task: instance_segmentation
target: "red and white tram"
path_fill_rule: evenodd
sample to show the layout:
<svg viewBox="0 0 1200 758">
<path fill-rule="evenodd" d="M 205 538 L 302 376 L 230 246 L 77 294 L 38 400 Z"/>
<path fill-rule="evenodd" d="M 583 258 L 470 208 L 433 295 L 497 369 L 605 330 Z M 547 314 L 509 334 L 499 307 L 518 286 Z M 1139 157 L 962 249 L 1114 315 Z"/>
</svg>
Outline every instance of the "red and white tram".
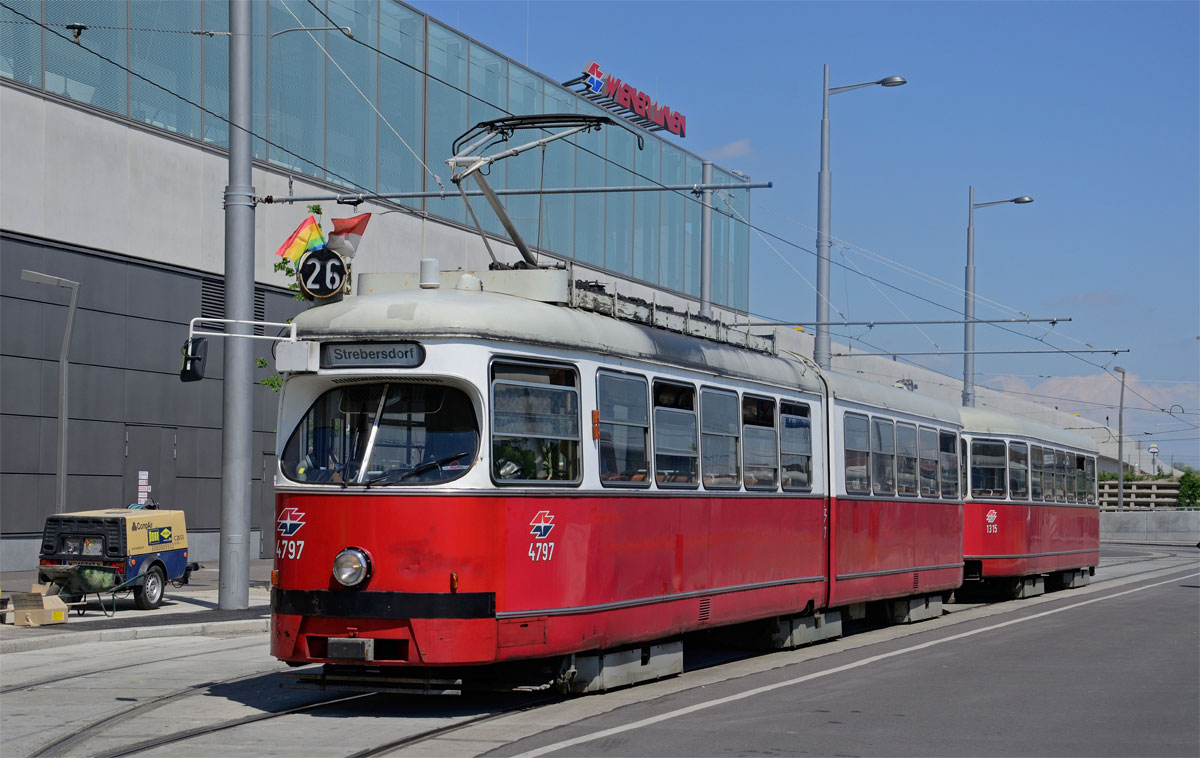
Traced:
<svg viewBox="0 0 1200 758">
<path fill-rule="evenodd" d="M 1052 589 L 1085 585 L 1099 562 L 1099 511 L 1097 499 L 1097 445 L 1088 437 L 988 409 L 962 408 L 964 471 L 967 475 L 963 550 L 967 576 L 1002 585 L 1019 597 L 1042 592 L 1044 574 Z"/>
<path fill-rule="evenodd" d="M 566 686 L 582 692 L 679 670 L 680 634 L 765 618 L 773 644 L 787 645 L 838 635 L 843 615 L 860 616 L 870 604 L 901 621 L 939 614 L 941 597 L 963 582 L 963 508 L 959 490 L 959 409 L 935 400 L 845 376 L 820 374 L 804 361 L 778 356 L 766 340 L 602 294 L 584 304 L 563 270 L 443 273 L 419 287 L 415 276 L 363 275 L 358 296 L 310 310 L 295 318 L 297 341 L 278 344 L 278 367 L 285 377 L 280 404 L 272 653 L 291 664 L 322 663 L 392 672 L 532 659 L 560 660 Z M 626 312 L 623 320 L 594 310 Z M 704 329 L 718 340 L 689 335 Z"/>
</svg>

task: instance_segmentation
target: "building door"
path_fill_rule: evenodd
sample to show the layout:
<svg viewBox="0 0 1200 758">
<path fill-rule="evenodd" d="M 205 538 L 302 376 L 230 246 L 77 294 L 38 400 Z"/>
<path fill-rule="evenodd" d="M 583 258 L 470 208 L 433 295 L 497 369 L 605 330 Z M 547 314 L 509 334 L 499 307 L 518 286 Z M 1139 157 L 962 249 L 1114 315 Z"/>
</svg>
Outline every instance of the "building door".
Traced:
<svg viewBox="0 0 1200 758">
<path fill-rule="evenodd" d="M 139 503 L 157 503 L 162 509 L 170 509 L 174 505 L 176 465 L 176 428 L 170 427 L 127 425 L 125 429 L 125 456 L 123 482 L 124 505 Z"/>
</svg>

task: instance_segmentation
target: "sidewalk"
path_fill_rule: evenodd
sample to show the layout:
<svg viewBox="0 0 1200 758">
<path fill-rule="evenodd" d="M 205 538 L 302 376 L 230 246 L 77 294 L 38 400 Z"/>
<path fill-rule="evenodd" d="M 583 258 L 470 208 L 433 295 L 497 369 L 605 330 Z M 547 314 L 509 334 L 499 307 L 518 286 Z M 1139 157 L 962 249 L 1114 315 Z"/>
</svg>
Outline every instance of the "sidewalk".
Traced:
<svg viewBox="0 0 1200 758">
<path fill-rule="evenodd" d="M 116 613 L 108 617 L 104 611 L 112 612 L 112 596 L 103 596 L 105 606 L 103 611 L 94 594 L 90 597 L 82 615 L 72 609 L 67 623 L 37 627 L 17 627 L 10 623 L 0 625 L 0 654 L 97 641 L 126 640 L 162 636 L 242 634 L 268 630 L 269 623 L 271 559 L 254 559 L 249 566 L 249 607 L 241 610 L 218 610 L 219 584 L 218 564 L 214 561 L 203 562 L 200 570 L 192 573 L 188 584 L 178 587 L 168 583 L 162 604 L 159 608 L 149 611 L 136 609 L 132 595 L 116 599 Z M 4 594 L 29 591 L 37 576 L 36 570 L 0 573 L 0 589 Z"/>
</svg>

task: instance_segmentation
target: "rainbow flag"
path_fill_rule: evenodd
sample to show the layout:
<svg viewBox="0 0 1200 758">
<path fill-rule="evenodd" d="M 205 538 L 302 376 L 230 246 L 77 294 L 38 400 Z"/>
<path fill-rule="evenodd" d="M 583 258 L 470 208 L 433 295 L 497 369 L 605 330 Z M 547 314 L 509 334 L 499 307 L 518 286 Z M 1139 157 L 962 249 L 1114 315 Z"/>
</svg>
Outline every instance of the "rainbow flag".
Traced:
<svg viewBox="0 0 1200 758">
<path fill-rule="evenodd" d="M 298 260 L 306 251 L 320 247 L 325 244 L 325 238 L 314 216 L 309 215 L 277 251 L 275 255 L 288 258 L 294 262 Z"/>
</svg>

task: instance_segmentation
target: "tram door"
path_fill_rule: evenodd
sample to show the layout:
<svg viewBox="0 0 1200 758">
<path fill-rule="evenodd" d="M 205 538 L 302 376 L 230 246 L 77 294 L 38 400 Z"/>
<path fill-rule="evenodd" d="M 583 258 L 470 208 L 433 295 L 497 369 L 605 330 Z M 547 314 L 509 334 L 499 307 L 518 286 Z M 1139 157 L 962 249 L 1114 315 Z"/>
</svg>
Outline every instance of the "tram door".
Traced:
<svg viewBox="0 0 1200 758">
<path fill-rule="evenodd" d="M 259 528 L 261 535 L 261 545 L 260 558 L 274 558 L 276 537 L 275 530 L 275 504 L 274 475 L 277 468 L 277 458 L 273 450 L 263 450 L 260 458 L 261 464 L 259 481 L 253 482 L 255 497 L 251 517 L 251 529 Z"/>
<path fill-rule="evenodd" d="M 177 452 L 177 436 L 175 427 L 127 425 L 125 429 L 125 450 L 123 476 L 123 498 L 121 503 L 96 504 L 96 507 L 124 507 L 131 504 L 148 504 L 153 502 L 165 509 L 176 507 L 174 502 Z"/>
</svg>

